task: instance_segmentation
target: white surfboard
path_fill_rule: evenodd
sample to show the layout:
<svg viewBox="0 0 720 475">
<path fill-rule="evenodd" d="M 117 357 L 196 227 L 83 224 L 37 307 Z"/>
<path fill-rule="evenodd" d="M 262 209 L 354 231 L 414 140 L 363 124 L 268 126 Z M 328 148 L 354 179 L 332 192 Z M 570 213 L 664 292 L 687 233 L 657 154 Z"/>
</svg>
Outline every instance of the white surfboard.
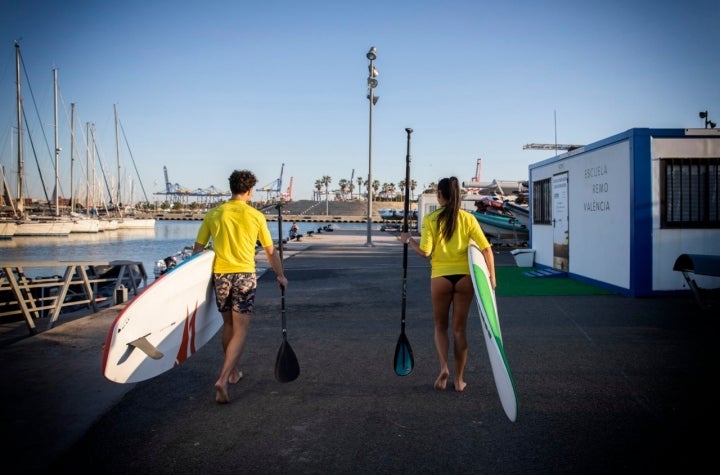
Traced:
<svg viewBox="0 0 720 475">
<path fill-rule="evenodd" d="M 490 282 L 489 272 L 482 253 L 476 243 L 471 240 L 468 250 L 468 254 L 471 277 L 474 285 L 476 300 L 483 326 L 483 332 L 496 387 L 499 395 L 502 406 L 508 418 L 514 422 L 517 417 L 518 404 L 515 384 L 504 349 L 499 321 L 495 293 Z"/>
<path fill-rule="evenodd" d="M 222 326 L 222 318 L 216 307 L 212 282 L 212 268 L 215 255 L 211 249 L 186 259 L 150 284 L 124 307 L 109 330 L 106 340 L 102 363 L 102 372 L 107 379 L 119 383 L 133 383 L 149 379 L 173 368 L 191 356 L 212 338 Z"/>
</svg>

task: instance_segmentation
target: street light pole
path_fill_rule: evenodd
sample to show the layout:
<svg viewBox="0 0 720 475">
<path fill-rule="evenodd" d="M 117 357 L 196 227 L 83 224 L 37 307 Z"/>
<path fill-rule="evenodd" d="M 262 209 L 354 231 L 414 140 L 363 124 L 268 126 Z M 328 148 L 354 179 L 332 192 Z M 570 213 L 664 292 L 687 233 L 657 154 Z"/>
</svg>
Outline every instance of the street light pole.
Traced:
<svg viewBox="0 0 720 475">
<path fill-rule="evenodd" d="M 372 154 L 373 108 L 380 96 L 374 96 L 374 88 L 378 85 L 378 81 L 375 79 L 379 74 L 373 65 L 376 58 L 376 49 L 373 45 L 365 56 L 370 61 L 368 79 L 367 78 L 369 107 L 369 160 L 367 190 L 367 239 L 366 246 L 373 246 L 371 235 L 372 231 L 372 204 L 373 200 L 372 175 Z"/>
</svg>

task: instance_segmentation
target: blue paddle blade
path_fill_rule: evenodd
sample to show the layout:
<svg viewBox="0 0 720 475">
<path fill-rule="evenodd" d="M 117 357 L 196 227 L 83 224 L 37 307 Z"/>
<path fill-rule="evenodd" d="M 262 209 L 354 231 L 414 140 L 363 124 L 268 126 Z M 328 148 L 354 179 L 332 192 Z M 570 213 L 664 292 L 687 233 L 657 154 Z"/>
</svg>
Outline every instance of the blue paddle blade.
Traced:
<svg viewBox="0 0 720 475">
<path fill-rule="evenodd" d="M 396 346 L 394 360 L 395 373 L 399 376 L 405 376 L 410 374 L 414 368 L 414 359 L 412 349 L 405 333 L 401 333 Z"/>
</svg>

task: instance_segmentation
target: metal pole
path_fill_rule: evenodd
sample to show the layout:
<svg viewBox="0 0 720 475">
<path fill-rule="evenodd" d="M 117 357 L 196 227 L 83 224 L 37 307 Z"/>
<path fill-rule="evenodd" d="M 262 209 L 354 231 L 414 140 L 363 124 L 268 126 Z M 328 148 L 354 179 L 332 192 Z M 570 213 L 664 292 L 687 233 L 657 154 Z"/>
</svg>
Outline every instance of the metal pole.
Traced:
<svg viewBox="0 0 720 475">
<path fill-rule="evenodd" d="M 373 110 L 373 105 L 374 95 L 373 88 L 369 88 L 370 103 L 369 108 L 369 162 L 367 202 L 367 239 L 366 246 L 373 246 L 371 237 L 372 227 L 372 203 L 373 199 L 372 176 L 372 154 Z M 373 66 L 373 62 L 371 59 L 370 64 L 371 71 Z"/>
<path fill-rule="evenodd" d="M 366 246 L 373 246 L 371 234 L 372 234 L 372 208 L 373 196 L 372 159 L 372 144 L 373 122 L 373 109 L 375 101 L 374 90 L 378 82 L 374 79 L 377 74 L 374 67 L 374 61 L 376 58 L 376 47 L 372 47 L 366 55 L 370 62 L 369 66 L 368 83 L 369 115 L 369 137 L 368 164 L 367 201 L 367 237 Z"/>
</svg>

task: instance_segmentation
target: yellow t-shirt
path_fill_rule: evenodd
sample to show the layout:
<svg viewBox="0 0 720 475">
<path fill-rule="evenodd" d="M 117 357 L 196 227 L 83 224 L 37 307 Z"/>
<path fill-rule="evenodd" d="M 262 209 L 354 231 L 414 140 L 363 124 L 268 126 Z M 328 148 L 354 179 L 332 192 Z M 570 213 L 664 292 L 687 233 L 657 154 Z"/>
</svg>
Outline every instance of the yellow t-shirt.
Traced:
<svg viewBox="0 0 720 475">
<path fill-rule="evenodd" d="M 467 252 L 471 238 L 483 250 L 491 246 L 483 232 L 476 218 L 470 213 L 464 210 L 459 211 L 456 229 L 450 241 L 446 242 L 439 229 L 438 217 L 444 208 L 439 208 L 423 218 L 419 248 L 426 253 L 431 254 L 431 278 L 447 275 L 470 274 Z"/>
<path fill-rule="evenodd" d="M 243 201 L 237 200 L 231 200 L 207 212 L 197 234 L 196 242 L 207 245 L 212 237 L 213 249 L 216 255 L 213 267 L 213 273 L 254 273 L 256 269 L 255 262 L 255 248 L 258 240 L 263 247 L 271 246 L 273 242 L 264 214 Z"/>
</svg>

